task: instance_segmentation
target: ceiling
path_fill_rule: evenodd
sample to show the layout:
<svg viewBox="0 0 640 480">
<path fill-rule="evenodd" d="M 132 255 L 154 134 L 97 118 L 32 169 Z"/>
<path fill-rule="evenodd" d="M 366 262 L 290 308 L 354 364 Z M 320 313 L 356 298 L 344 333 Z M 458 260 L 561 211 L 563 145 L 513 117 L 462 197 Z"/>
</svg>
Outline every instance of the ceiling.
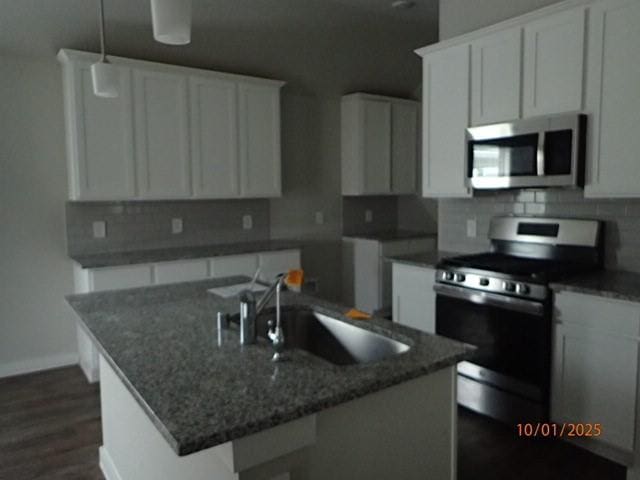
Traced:
<svg viewBox="0 0 640 480">
<path fill-rule="evenodd" d="M 108 53 L 116 55 L 274 78 L 288 81 L 288 90 L 316 94 L 341 94 L 357 90 L 410 96 L 420 82 L 420 62 L 413 49 L 437 41 L 438 0 L 417 0 L 414 8 L 407 10 L 391 9 L 391 0 L 193 0 L 192 44 L 181 47 L 172 47 L 156 43 L 152 37 L 149 0 L 105 0 L 105 9 Z M 0 0 L 0 54 L 53 58 L 60 47 L 96 51 L 99 47 L 97 27 L 97 0 Z"/>
</svg>

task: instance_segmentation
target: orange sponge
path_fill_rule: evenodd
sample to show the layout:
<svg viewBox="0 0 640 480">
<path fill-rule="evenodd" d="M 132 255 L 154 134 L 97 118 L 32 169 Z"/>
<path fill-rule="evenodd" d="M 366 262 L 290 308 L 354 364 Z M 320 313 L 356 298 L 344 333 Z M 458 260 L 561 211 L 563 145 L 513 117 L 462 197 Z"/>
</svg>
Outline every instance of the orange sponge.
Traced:
<svg viewBox="0 0 640 480">
<path fill-rule="evenodd" d="M 370 319 L 371 315 L 365 312 L 356 309 L 352 309 L 344 314 L 348 317 L 355 320 L 361 320 Z"/>
<path fill-rule="evenodd" d="M 289 271 L 285 279 L 286 285 L 291 289 L 295 291 L 300 291 L 304 280 L 304 274 L 303 270 L 299 269 L 295 269 Z"/>
</svg>

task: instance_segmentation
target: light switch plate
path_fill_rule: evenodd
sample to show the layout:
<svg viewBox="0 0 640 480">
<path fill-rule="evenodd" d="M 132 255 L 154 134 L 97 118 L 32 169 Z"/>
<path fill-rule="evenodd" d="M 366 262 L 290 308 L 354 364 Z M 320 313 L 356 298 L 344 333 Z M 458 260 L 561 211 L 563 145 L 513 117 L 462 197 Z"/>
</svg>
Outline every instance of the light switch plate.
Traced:
<svg viewBox="0 0 640 480">
<path fill-rule="evenodd" d="M 242 219 L 243 229 L 248 230 L 252 229 L 253 225 L 252 216 L 250 215 L 244 215 Z"/>
<path fill-rule="evenodd" d="M 92 225 L 93 233 L 93 237 L 96 238 L 105 238 L 106 236 L 106 222 L 104 221 L 94 221 Z"/>
<path fill-rule="evenodd" d="M 466 229 L 467 237 L 474 238 L 477 236 L 477 220 L 474 218 L 470 219 L 467 219 L 466 225 Z"/>
<path fill-rule="evenodd" d="M 372 210 L 366 210 L 365 213 L 365 222 L 367 223 L 371 223 L 373 220 L 373 214 Z"/>
<path fill-rule="evenodd" d="M 325 224 L 324 223 L 324 215 L 322 211 L 319 211 L 315 212 L 315 223 L 319 225 Z"/>
<path fill-rule="evenodd" d="M 183 231 L 183 219 L 181 218 L 172 218 L 171 223 L 171 228 L 172 234 L 181 234 Z"/>
</svg>

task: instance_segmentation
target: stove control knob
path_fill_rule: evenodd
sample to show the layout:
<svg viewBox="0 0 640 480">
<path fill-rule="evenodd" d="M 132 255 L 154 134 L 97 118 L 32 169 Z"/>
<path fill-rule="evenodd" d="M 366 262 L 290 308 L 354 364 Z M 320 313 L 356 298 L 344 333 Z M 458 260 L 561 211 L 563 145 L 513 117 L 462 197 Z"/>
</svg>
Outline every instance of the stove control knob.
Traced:
<svg viewBox="0 0 640 480">
<path fill-rule="evenodd" d="M 479 282 L 480 286 L 488 286 L 490 282 L 488 278 L 480 278 Z"/>
<path fill-rule="evenodd" d="M 454 274 L 451 272 L 446 271 L 448 272 L 443 272 L 443 279 L 447 281 L 452 281 L 454 278 Z"/>
<path fill-rule="evenodd" d="M 508 292 L 515 292 L 516 288 L 516 286 L 514 283 L 510 282 L 504 282 L 503 285 L 503 289 Z"/>
<path fill-rule="evenodd" d="M 516 292 L 519 294 L 521 294 L 525 295 L 530 293 L 530 289 L 528 285 L 524 284 L 517 284 L 516 288 Z"/>
<path fill-rule="evenodd" d="M 466 278 L 464 274 L 458 273 L 456 274 L 455 275 L 455 281 L 458 282 L 464 282 Z"/>
</svg>

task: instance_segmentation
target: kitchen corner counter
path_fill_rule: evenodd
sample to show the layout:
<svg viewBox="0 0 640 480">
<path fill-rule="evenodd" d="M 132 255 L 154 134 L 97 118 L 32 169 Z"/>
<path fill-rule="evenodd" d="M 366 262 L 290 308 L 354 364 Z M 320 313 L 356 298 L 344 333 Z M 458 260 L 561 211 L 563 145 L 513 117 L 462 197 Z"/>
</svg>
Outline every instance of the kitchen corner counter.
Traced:
<svg viewBox="0 0 640 480">
<path fill-rule="evenodd" d="M 160 249 L 152 249 L 133 251 L 107 252 L 103 253 L 79 255 L 71 255 L 70 258 L 75 261 L 83 268 L 96 268 L 149 263 L 225 256 L 252 253 L 298 249 L 302 247 L 302 243 L 288 240 L 267 240 L 252 242 L 242 242 L 231 244 L 217 244 L 205 246 L 181 247 L 175 247 Z"/>
<path fill-rule="evenodd" d="M 550 288 L 555 291 L 567 291 L 604 297 L 614 299 L 635 302 L 640 302 L 640 273 L 627 272 L 623 271 L 602 271 L 595 273 L 569 278 L 551 283 Z"/>
<path fill-rule="evenodd" d="M 384 257 L 386 260 L 395 263 L 405 264 L 412 266 L 430 268 L 435 268 L 436 266 L 442 259 L 462 255 L 461 253 L 437 250 L 434 251 L 416 254 Z"/>
<path fill-rule="evenodd" d="M 260 338 L 255 345 L 240 346 L 236 326 L 219 332 L 216 328 L 216 312 L 237 313 L 238 298 L 223 299 L 206 291 L 210 288 L 247 281 L 246 276 L 68 296 L 67 300 L 78 315 L 82 324 L 106 360 L 147 415 L 178 455 L 187 455 L 321 411 L 456 364 L 472 355 L 474 347 L 441 337 L 431 335 L 378 318 L 364 321 L 351 320 L 344 316 L 347 308 L 302 294 L 283 292 L 283 307 L 303 307 L 327 314 L 370 331 L 381 333 L 411 346 L 406 353 L 374 363 L 345 366 L 336 366 L 301 350 L 288 350 L 289 360 L 275 365 L 269 360 L 273 352 L 269 343 Z"/>
</svg>

